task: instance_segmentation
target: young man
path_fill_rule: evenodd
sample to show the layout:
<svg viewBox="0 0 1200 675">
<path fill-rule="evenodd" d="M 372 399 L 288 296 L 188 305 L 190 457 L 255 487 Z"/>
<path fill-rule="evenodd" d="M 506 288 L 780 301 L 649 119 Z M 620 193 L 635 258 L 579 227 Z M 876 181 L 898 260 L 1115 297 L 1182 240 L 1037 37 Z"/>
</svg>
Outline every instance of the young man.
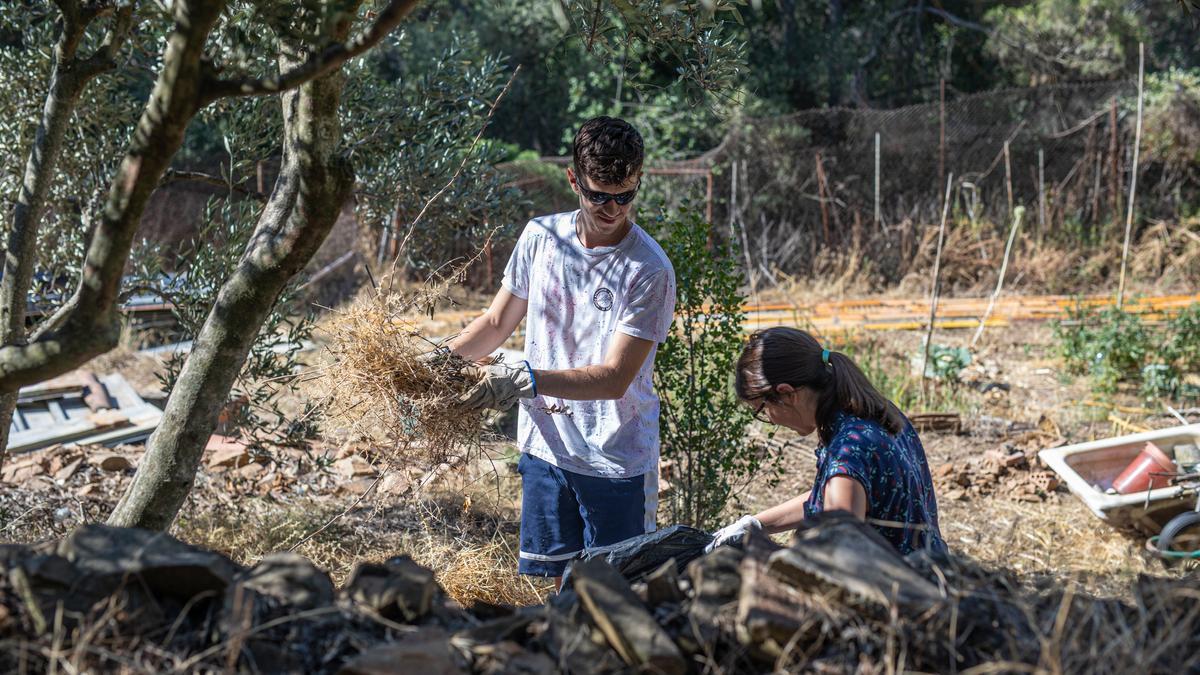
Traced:
<svg viewBox="0 0 1200 675">
<path fill-rule="evenodd" d="M 666 339 L 673 317 L 676 287 L 673 268 L 659 245 L 629 218 L 642 176 L 643 142 L 638 132 L 623 120 L 600 116 L 585 123 L 574 138 L 573 166 L 565 174 L 579 200 L 579 210 L 534 219 L 526 225 L 507 265 L 500 290 L 488 310 L 448 344 L 453 351 L 473 362 L 489 355 L 509 337 L 523 318 L 526 322 L 525 362 L 490 365 L 479 369 L 480 381 L 463 400 L 468 407 L 507 410 L 520 398 L 518 434 L 523 492 L 519 572 L 560 579 L 568 562 L 584 549 L 602 548 L 654 530 L 657 504 L 659 447 L 658 426 L 659 401 L 652 388 L 653 361 L 657 346 Z"/>
</svg>

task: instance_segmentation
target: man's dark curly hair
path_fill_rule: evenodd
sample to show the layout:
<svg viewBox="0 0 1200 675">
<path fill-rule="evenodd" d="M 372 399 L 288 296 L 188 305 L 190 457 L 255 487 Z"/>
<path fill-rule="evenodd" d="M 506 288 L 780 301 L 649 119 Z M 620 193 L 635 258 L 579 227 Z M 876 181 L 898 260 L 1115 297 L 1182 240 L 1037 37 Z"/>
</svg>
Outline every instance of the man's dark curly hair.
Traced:
<svg viewBox="0 0 1200 675">
<path fill-rule="evenodd" d="M 576 173 L 597 182 L 614 185 L 622 184 L 641 170 L 644 158 L 643 138 L 634 127 L 624 120 L 605 116 L 601 116 L 586 121 L 575 135 L 573 150 L 573 160 Z"/>
</svg>

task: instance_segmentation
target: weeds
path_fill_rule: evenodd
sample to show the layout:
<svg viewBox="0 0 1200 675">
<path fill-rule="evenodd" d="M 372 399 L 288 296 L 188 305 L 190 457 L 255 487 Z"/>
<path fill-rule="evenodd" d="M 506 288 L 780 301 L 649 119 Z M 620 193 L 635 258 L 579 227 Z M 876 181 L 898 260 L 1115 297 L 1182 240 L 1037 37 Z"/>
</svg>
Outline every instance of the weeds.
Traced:
<svg viewBox="0 0 1200 675">
<path fill-rule="evenodd" d="M 1096 391 L 1113 395 L 1123 383 L 1135 388 L 1144 399 L 1151 400 L 1160 398 L 1189 399 L 1200 398 L 1200 385 L 1193 380 L 1200 369 L 1200 303 L 1192 304 L 1157 328 L 1146 323 L 1140 315 L 1112 307 L 1100 309 L 1080 303 L 1069 311 L 1068 319 L 1054 325 L 1056 348 L 1071 374 L 1089 376 Z"/>
<path fill-rule="evenodd" d="M 969 352 L 964 359 L 960 349 L 935 345 L 931 349 L 927 371 L 935 375 L 934 379 L 924 380 L 909 367 L 909 362 L 903 356 L 886 353 L 884 344 L 876 335 L 866 336 L 851 336 L 840 349 L 853 359 L 869 380 L 882 395 L 906 413 L 916 411 L 944 411 L 969 412 L 971 405 L 959 380 L 960 373 L 969 362 Z M 915 368 L 920 369 L 919 358 Z"/>
</svg>

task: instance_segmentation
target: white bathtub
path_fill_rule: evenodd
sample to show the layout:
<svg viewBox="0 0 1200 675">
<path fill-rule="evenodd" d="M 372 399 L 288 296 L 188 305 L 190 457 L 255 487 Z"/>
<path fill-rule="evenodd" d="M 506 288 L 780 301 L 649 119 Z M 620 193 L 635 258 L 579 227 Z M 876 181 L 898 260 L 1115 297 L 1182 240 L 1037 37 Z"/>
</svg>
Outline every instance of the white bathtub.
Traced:
<svg viewBox="0 0 1200 675">
<path fill-rule="evenodd" d="M 1174 486 L 1127 494 L 1105 494 L 1113 481 L 1138 454 L 1147 441 L 1168 452 L 1176 445 L 1187 443 L 1200 444 L 1200 424 L 1192 424 L 1043 450 L 1038 455 L 1086 506 L 1100 518 L 1118 528 L 1131 528 L 1148 535 L 1157 534 L 1168 520 L 1177 513 L 1194 508 L 1195 493 L 1179 486 Z"/>
</svg>

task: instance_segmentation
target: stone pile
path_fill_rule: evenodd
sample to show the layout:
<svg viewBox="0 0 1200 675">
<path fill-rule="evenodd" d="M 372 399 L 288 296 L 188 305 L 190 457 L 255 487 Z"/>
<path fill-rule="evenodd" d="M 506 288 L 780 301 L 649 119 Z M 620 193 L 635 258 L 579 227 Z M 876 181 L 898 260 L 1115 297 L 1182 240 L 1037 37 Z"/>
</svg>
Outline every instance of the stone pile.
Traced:
<svg viewBox="0 0 1200 675">
<path fill-rule="evenodd" d="M 806 523 L 787 548 L 754 533 L 738 548 L 724 546 L 704 555 L 707 534 L 679 526 L 572 565 L 560 593 L 539 607 L 458 606 L 441 591 L 432 572 L 404 557 L 359 565 L 341 589 L 302 556 L 275 553 L 249 569 L 163 534 L 91 525 L 47 545 L 0 547 L 0 671 L 185 672 L 338 673 L 346 675 L 647 672 L 654 673 L 882 672 L 890 669 L 947 672 L 1000 663 L 1006 671 L 1059 668 L 1069 672 L 1102 658 L 1112 671 L 1139 662 L 1151 673 L 1200 667 L 1200 629 L 1193 598 L 1196 579 L 1140 580 L 1132 591 L 1134 603 L 1088 598 L 1068 590 L 1021 594 L 1009 577 L 923 554 L 902 558 L 874 530 L 851 518 L 833 515 Z"/>
<path fill-rule="evenodd" d="M 975 456 L 934 466 L 932 470 L 939 500 L 960 501 L 996 495 L 1020 501 L 1040 502 L 1052 499 L 1060 484 L 1056 475 L 1041 463 L 1038 454 L 1040 450 L 1061 445 L 1066 442 L 1058 428 L 1050 419 L 1043 417 L 1036 426 L 1025 425 L 998 418 L 984 417 L 974 421 L 972 436 L 989 439 L 988 448 Z"/>
</svg>

